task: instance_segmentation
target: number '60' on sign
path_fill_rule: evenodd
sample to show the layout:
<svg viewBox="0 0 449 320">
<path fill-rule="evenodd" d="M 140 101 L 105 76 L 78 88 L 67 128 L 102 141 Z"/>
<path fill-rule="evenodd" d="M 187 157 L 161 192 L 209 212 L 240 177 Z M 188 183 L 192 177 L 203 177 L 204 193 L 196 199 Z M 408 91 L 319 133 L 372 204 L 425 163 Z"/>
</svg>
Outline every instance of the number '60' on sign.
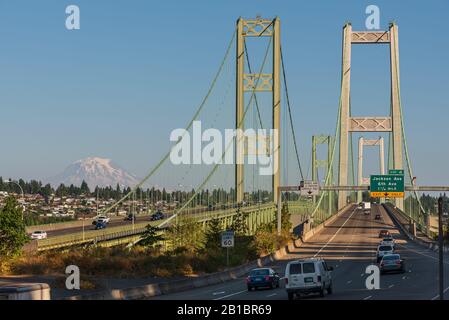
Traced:
<svg viewBox="0 0 449 320">
<path fill-rule="evenodd" d="M 225 231 L 221 233 L 221 246 L 224 247 L 234 247 L 234 231 Z"/>
</svg>

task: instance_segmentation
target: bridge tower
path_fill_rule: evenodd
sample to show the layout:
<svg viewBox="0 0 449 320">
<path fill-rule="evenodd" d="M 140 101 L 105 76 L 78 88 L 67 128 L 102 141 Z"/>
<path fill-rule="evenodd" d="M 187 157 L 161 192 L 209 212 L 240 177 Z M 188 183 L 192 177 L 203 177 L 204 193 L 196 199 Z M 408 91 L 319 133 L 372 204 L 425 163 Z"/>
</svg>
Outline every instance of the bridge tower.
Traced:
<svg viewBox="0 0 449 320">
<path fill-rule="evenodd" d="M 334 140 L 332 136 L 326 135 L 313 135 L 312 138 L 312 180 L 318 182 L 318 172 L 319 168 L 326 168 L 326 177 L 330 170 L 330 179 L 329 184 L 333 184 L 333 176 L 331 162 L 333 146 Z M 317 159 L 317 146 L 321 144 L 326 145 L 327 147 L 327 159 Z"/>
<path fill-rule="evenodd" d="M 274 130 L 278 132 L 273 143 L 273 167 L 277 168 L 272 177 L 272 182 L 274 201 L 276 204 L 278 195 L 277 191 L 280 184 L 280 109 L 280 64 L 281 60 L 280 37 L 280 20 L 277 16 L 274 20 L 258 18 L 254 19 L 244 19 L 240 18 L 237 20 L 236 55 L 236 126 L 237 132 L 235 150 L 235 179 L 236 201 L 241 203 L 244 199 L 244 168 L 245 142 L 242 133 L 244 126 L 245 92 L 272 92 L 272 125 Z M 245 73 L 245 37 L 272 37 L 272 73 L 268 74 L 263 74 Z"/>
<path fill-rule="evenodd" d="M 385 174 L 385 162 L 384 145 L 384 141 L 383 137 L 379 137 L 379 139 L 366 139 L 363 137 L 359 137 L 358 160 L 358 185 L 360 186 L 365 185 L 369 185 L 369 178 L 363 178 L 363 152 L 364 146 L 379 146 L 380 173 L 381 175 Z M 362 191 L 358 191 L 357 196 L 357 202 L 361 203 L 362 199 Z"/>
<path fill-rule="evenodd" d="M 403 169 L 402 125 L 400 105 L 399 86 L 399 61 L 398 38 L 398 26 L 394 23 L 390 24 L 388 31 L 352 31 L 351 23 L 347 23 L 343 29 L 342 75 L 340 128 L 339 151 L 339 175 L 338 182 L 340 186 L 344 186 L 348 184 L 348 138 L 350 132 L 392 132 L 392 138 L 393 162 L 394 169 Z M 350 92 L 351 48 L 352 44 L 389 44 L 390 48 L 390 77 L 391 81 L 390 104 L 390 116 L 386 117 L 350 117 Z M 347 195 L 346 191 L 339 191 L 338 206 L 339 209 L 345 206 L 347 202 Z M 396 199 L 396 206 L 403 210 L 403 198 Z"/>
<path fill-rule="evenodd" d="M 334 143 L 334 138 L 329 135 L 313 135 L 312 138 L 312 180 L 319 182 L 318 173 L 319 168 L 325 168 L 326 172 L 325 176 L 330 175 L 329 181 L 327 181 L 329 185 L 333 184 L 332 154 Z M 321 144 L 327 145 L 327 159 L 317 159 L 317 146 Z M 329 217 L 332 213 L 332 204 L 333 200 L 331 191 L 329 191 L 328 196 L 328 203 Z M 316 196 L 313 196 L 313 202 L 316 203 Z"/>
</svg>

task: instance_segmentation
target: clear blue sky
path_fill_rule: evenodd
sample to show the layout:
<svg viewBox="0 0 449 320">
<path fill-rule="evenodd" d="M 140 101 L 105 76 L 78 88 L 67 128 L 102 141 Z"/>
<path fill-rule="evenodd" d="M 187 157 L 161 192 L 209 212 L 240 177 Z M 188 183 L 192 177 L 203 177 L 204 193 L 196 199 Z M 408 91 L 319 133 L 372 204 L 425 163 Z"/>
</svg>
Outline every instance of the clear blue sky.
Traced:
<svg viewBox="0 0 449 320">
<path fill-rule="evenodd" d="M 448 23 L 449 2 L 445 0 L 425 1 L 230 1 L 204 1 L 42 0 L 38 1 L 0 0 L 0 146 L 1 150 L 0 173 L 3 177 L 46 178 L 60 172 L 71 162 L 91 155 L 110 158 L 137 175 L 143 176 L 168 148 L 168 138 L 171 130 L 185 125 L 204 95 L 222 57 L 238 17 L 280 17 L 282 25 L 282 43 L 288 75 L 290 96 L 294 109 L 294 121 L 305 163 L 308 164 L 311 134 L 334 133 L 340 87 L 341 31 L 345 21 L 351 21 L 355 30 L 365 30 L 365 7 L 370 4 L 379 5 L 381 12 L 381 28 L 386 29 L 390 21 L 395 20 L 399 26 L 401 89 L 407 137 L 415 174 L 421 184 L 449 184 L 449 178 L 449 52 Z M 353 115 L 386 115 L 389 109 L 388 47 L 357 47 L 353 49 L 352 97 Z M 80 5 L 81 13 L 81 31 L 65 30 L 65 7 L 70 4 Z M 368 169 L 378 163 L 372 159 Z M 368 151 L 366 155 L 375 156 L 375 151 Z"/>
</svg>

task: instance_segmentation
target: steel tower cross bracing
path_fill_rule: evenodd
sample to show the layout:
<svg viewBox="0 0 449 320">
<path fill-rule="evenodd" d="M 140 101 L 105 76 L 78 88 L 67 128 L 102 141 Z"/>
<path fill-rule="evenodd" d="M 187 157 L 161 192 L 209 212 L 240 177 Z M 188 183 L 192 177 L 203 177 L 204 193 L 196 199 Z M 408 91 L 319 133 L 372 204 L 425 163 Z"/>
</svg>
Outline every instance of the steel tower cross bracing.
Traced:
<svg viewBox="0 0 449 320">
<path fill-rule="evenodd" d="M 327 176 L 327 172 L 330 171 L 330 179 L 329 184 L 333 184 L 332 167 L 331 162 L 332 154 L 334 139 L 331 135 L 313 135 L 312 138 L 312 180 L 318 182 L 318 172 L 319 168 L 325 168 L 326 172 L 325 176 Z M 327 145 L 327 159 L 317 159 L 317 146 L 321 144 Z M 314 195 L 314 203 L 316 197 Z"/>
<path fill-rule="evenodd" d="M 280 109 L 281 105 L 280 100 L 280 71 L 281 56 L 280 47 L 280 20 L 277 16 L 274 20 L 258 18 L 254 19 L 246 19 L 238 18 L 237 23 L 236 52 L 236 129 L 242 129 L 237 131 L 235 150 L 235 179 L 236 201 L 240 203 L 244 200 L 244 171 L 245 139 L 243 134 L 244 126 L 244 98 L 245 92 L 272 92 L 272 123 L 273 129 L 279 133 L 274 135 L 275 139 L 273 142 L 273 166 L 275 170 L 272 177 L 273 195 L 276 204 L 278 195 L 276 191 L 280 184 Z M 273 48 L 272 57 L 272 74 L 249 74 L 245 73 L 245 44 L 244 37 L 272 37 Z"/>
<path fill-rule="evenodd" d="M 388 31 L 352 31 L 352 25 L 349 23 L 344 26 L 343 31 L 342 76 L 341 109 L 339 149 L 339 176 L 338 181 L 339 185 L 343 186 L 348 184 L 348 141 L 350 132 L 392 132 L 393 140 L 392 138 L 393 161 L 394 169 L 403 169 L 402 127 L 401 116 L 399 90 L 399 62 L 398 39 L 398 28 L 396 24 L 391 23 Z M 390 117 L 350 117 L 350 92 L 351 48 L 352 44 L 390 44 L 390 67 L 391 89 L 390 95 L 391 103 Z M 345 207 L 347 200 L 347 195 L 346 191 L 339 191 L 338 209 Z M 396 199 L 396 206 L 403 210 L 403 198 Z"/>
<path fill-rule="evenodd" d="M 330 178 L 327 184 L 332 186 L 333 182 L 332 153 L 334 145 L 334 137 L 329 135 L 313 135 L 312 138 L 312 180 L 319 182 L 318 172 L 319 168 L 325 168 L 325 176 L 330 175 Z M 327 159 L 317 159 L 317 146 L 321 144 L 327 145 Z M 328 198 L 328 214 L 331 215 L 332 205 L 333 199 L 332 192 L 329 191 Z M 316 203 L 316 196 L 313 196 L 313 203 Z"/>
</svg>

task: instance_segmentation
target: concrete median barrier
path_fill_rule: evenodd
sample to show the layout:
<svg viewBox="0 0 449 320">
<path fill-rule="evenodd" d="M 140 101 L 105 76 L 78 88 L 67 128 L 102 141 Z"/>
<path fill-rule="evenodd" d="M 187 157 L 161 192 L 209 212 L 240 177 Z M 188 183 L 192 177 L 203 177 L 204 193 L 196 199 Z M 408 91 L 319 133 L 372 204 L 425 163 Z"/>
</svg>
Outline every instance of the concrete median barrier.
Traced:
<svg viewBox="0 0 449 320">
<path fill-rule="evenodd" d="M 417 237 L 410 233 L 411 232 L 407 229 L 409 225 L 406 226 L 402 223 L 401 222 L 396 215 L 398 214 L 392 206 L 387 204 L 382 205 L 395 224 L 396 224 L 404 235 L 409 239 L 413 241 L 434 251 L 438 251 L 438 244 L 433 241 L 430 239 L 423 240 L 423 239 Z"/>
<path fill-rule="evenodd" d="M 51 300 L 50 287 L 47 283 L 20 283 L 18 284 L 8 284 L 0 285 L 0 300 Z"/>
<path fill-rule="evenodd" d="M 328 225 L 332 223 L 340 216 L 354 206 L 352 205 L 348 205 L 342 209 L 336 214 L 332 216 L 319 225 L 302 234 L 301 239 L 305 242 L 309 239 L 315 235 L 319 233 Z"/>
</svg>

